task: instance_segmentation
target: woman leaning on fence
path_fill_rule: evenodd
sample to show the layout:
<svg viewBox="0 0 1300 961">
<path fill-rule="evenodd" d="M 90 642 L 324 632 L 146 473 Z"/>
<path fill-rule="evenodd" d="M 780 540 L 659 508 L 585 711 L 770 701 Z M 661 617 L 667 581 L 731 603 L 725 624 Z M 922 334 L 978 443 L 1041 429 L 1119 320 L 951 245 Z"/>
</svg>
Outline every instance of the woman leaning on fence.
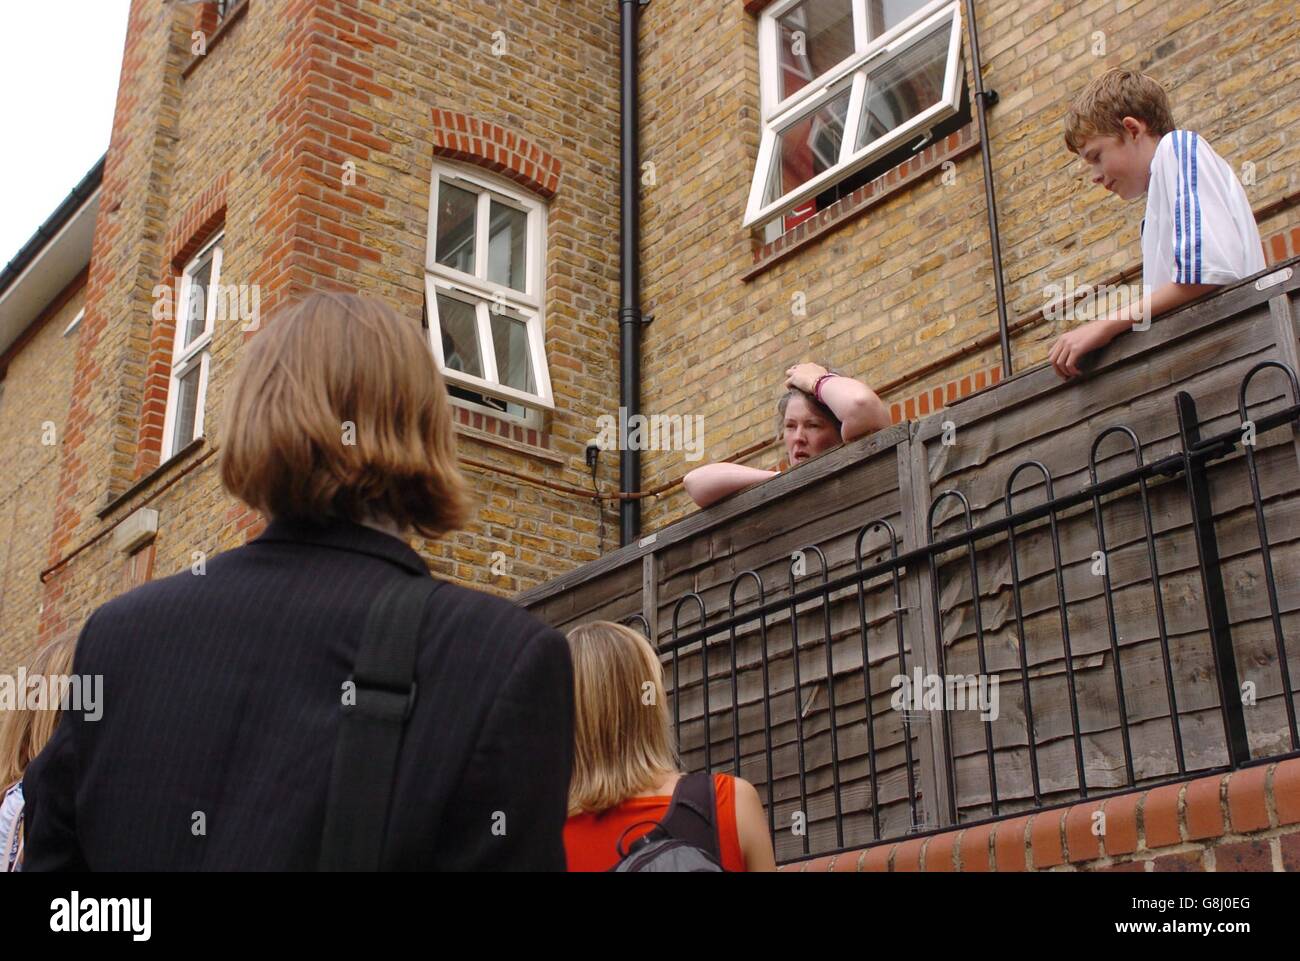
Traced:
<svg viewBox="0 0 1300 961">
<path fill-rule="evenodd" d="M 888 410 L 873 390 L 861 382 L 814 363 L 802 363 L 786 369 L 785 392 L 778 402 L 778 435 L 785 447 L 787 464 L 792 467 L 835 447 L 867 435 L 890 425 Z M 730 494 L 777 475 L 780 471 L 763 470 L 740 464 L 722 462 L 702 466 L 686 474 L 683 480 L 684 488 L 699 507 L 707 507 Z"/>
</svg>

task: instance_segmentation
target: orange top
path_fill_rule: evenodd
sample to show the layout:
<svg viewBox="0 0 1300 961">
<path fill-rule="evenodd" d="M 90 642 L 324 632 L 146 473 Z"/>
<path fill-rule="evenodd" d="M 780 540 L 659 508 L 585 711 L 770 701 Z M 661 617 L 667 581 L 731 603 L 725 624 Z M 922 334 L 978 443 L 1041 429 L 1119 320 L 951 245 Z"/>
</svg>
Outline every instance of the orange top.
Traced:
<svg viewBox="0 0 1300 961">
<path fill-rule="evenodd" d="M 666 816 L 671 796 L 654 796 L 629 799 L 616 807 L 599 814 L 580 814 L 569 817 L 564 828 L 563 838 L 567 856 L 568 870 L 572 872 L 604 872 L 618 863 L 617 844 L 624 831 L 639 821 L 654 822 Z M 745 872 L 745 863 L 739 841 L 735 809 L 734 777 L 724 774 L 715 774 L 716 813 L 715 818 L 719 837 L 722 865 L 725 871 Z M 652 822 L 629 829 L 624 842 L 624 850 L 655 826 Z"/>
</svg>

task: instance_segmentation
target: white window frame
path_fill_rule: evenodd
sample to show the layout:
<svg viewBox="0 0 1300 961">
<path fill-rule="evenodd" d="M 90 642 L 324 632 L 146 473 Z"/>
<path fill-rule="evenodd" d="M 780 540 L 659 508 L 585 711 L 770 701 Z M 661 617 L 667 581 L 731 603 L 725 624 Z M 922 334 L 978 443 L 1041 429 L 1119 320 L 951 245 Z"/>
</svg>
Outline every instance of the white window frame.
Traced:
<svg viewBox="0 0 1300 961">
<path fill-rule="evenodd" d="M 84 318 L 85 310 L 83 306 L 78 312 L 63 332 L 62 336 L 66 337 L 76 329 Z"/>
<path fill-rule="evenodd" d="M 953 0 L 933 0 L 873 41 L 867 42 L 867 0 L 852 0 L 856 52 L 787 98 L 779 99 L 780 62 L 778 18 L 802 1 L 781 0 L 762 13 L 758 25 L 762 137 L 743 223 L 748 228 L 777 217 L 845 178 L 902 143 L 924 133 L 959 112 L 963 75 L 961 67 L 962 6 Z M 939 101 L 899 127 L 855 150 L 869 73 L 951 17 L 952 21 L 943 93 Z M 851 85 L 839 163 L 768 204 L 763 203 L 779 132 L 829 103 Z"/>
<path fill-rule="evenodd" d="M 472 170 L 440 161 L 434 167 L 431 180 L 425 269 L 426 303 L 430 343 L 441 372 L 450 384 L 532 409 L 555 409 L 545 351 L 544 299 L 546 236 L 546 207 L 538 200 Z M 478 194 L 475 243 L 475 269 L 473 275 L 436 262 L 438 191 L 443 181 Z M 487 280 L 490 204 L 494 200 L 527 214 L 525 291 Z M 474 301 L 482 377 L 448 368 L 444 358 L 437 295 Z M 530 362 L 537 393 L 529 393 L 500 383 L 491 331 L 492 310 L 511 312 L 526 324 Z M 500 416 L 505 412 L 482 408 Z"/>
<path fill-rule="evenodd" d="M 449 400 L 452 405 L 531 428 L 542 429 L 543 421 L 540 408 L 534 407 L 525 407 L 521 409 L 503 409 L 486 402 L 494 399 L 480 393 L 481 401 L 450 394 L 450 388 L 466 389 L 461 384 L 447 383 L 449 391 Z M 427 318 L 428 310 L 426 305 L 425 316 L 426 337 L 430 335 Z"/>
<path fill-rule="evenodd" d="M 179 451 L 174 446 L 175 422 L 180 391 L 180 381 L 198 365 L 200 373 L 196 401 L 194 432 L 188 444 L 203 435 L 205 401 L 210 369 L 210 348 L 214 332 L 218 297 L 213 295 L 214 288 L 219 288 L 222 262 L 224 231 L 204 244 L 186 265 L 181 274 L 177 298 L 174 307 L 174 325 L 173 346 L 160 461 L 164 462 Z M 212 252 L 212 269 L 205 298 L 204 330 L 188 345 L 182 345 L 185 325 L 181 322 L 188 308 L 193 273 L 208 252 Z"/>
</svg>

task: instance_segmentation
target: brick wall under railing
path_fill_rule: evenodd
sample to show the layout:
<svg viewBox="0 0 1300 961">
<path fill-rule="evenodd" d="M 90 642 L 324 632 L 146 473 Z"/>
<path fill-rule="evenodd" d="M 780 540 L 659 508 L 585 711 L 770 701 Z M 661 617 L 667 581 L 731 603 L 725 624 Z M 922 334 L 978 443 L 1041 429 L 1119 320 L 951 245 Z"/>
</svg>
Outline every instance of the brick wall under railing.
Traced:
<svg viewBox="0 0 1300 961">
<path fill-rule="evenodd" d="M 1044 870 L 1067 871 L 1143 872 L 1300 871 L 1300 757 L 1273 763 L 1034 813 L 1019 813 L 991 823 L 898 842 L 885 842 L 858 850 L 782 865 L 785 872 L 861 871 L 1016 872 Z"/>
<path fill-rule="evenodd" d="M 996 365 L 954 378 L 941 385 L 928 388 L 903 400 L 894 401 L 889 404 L 891 423 L 897 424 L 904 420 L 916 420 L 953 403 L 959 399 L 999 383 L 1003 377 L 1000 363 Z"/>
</svg>

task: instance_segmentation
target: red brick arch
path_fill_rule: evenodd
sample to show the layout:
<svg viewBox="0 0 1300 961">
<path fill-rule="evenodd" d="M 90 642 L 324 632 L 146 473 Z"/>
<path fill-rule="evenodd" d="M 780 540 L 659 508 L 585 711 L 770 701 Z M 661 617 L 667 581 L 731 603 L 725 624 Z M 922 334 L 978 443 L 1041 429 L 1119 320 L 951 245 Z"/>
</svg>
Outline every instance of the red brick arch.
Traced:
<svg viewBox="0 0 1300 961">
<path fill-rule="evenodd" d="M 559 160 L 533 143 L 502 126 L 457 112 L 433 108 L 433 155 L 477 165 L 502 175 L 548 200 L 556 195 L 562 166 Z"/>
</svg>

